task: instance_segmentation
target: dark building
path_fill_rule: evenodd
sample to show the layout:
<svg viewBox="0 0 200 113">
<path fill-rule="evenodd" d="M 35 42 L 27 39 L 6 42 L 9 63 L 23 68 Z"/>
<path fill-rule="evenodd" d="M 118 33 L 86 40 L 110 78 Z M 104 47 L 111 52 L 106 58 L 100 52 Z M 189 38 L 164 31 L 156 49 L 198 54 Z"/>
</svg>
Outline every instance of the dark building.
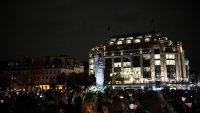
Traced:
<svg viewBox="0 0 200 113">
<path fill-rule="evenodd" d="M 1 70 L 3 70 L 5 75 L 11 79 L 15 86 L 33 86 L 37 85 L 42 88 L 45 89 L 49 89 L 49 84 L 56 81 L 56 79 L 58 75 L 62 75 L 66 76 L 71 73 L 75 72 L 76 73 L 83 73 L 84 71 L 84 67 L 82 62 L 81 62 L 77 59 L 70 58 L 62 55 L 63 56 L 55 57 L 48 56 L 38 57 L 33 57 L 35 58 L 29 57 L 23 57 L 16 59 L 11 59 L 7 61 L 1 62 Z"/>
</svg>

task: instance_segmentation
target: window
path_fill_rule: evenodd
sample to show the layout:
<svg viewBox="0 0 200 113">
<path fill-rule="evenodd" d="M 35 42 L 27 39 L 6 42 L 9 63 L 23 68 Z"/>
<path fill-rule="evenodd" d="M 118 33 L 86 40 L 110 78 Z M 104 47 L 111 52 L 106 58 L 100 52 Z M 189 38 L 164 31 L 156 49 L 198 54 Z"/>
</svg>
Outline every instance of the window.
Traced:
<svg viewBox="0 0 200 113">
<path fill-rule="evenodd" d="M 123 72 L 131 73 L 129 72 L 131 72 L 131 68 L 123 68 Z"/>
<path fill-rule="evenodd" d="M 150 53 L 152 51 L 149 49 L 143 49 L 142 52 L 143 54 Z"/>
<path fill-rule="evenodd" d="M 176 67 L 173 65 L 167 65 L 167 77 L 171 78 L 175 78 L 176 76 Z"/>
<path fill-rule="evenodd" d="M 111 42 L 109 44 L 111 45 L 115 42 Z"/>
<path fill-rule="evenodd" d="M 155 74 L 156 78 L 160 78 L 161 74 L 161 66 L 160 65 L 156 65 L 155 68 Z"/>
<path fill-rule="evenodd" d="M 126 43 L 129 44 L 131 43 L 131 40 L 127 40 Z"/>
<path fill-rule="evenodd" d="M 144 67 L 144 72 L 150 72 L 150 67 Z"/>
<path fill-rule="evenodd" d="M 133 39 L 133 37 L 128 37 L 125 39 Z"/>
<path fill-rule="evenodd" d="M 121 62 L 116 62 L 118 63 L 114 63 L 114 67 L 121 67 Z"/>
<path fill-rule="evenodd" d="M 140 43 L 140 39 L 136 39 L 135 38 L 134 43 Z"/>
<path fill-rule="evenodd" d="M 110 52 L 105 52 L 105 56 L 111 56 L 113 54 Z"/>
<path fill-rule="evenodd" d="M 144 36 L 146 37 L 152 37 L 152 35 L 150 34 L 146 35 Z"/>
<path fill-rule="evenodd" d="M 133 56 L 133 67 L 139 67 L 140 65 L 140 56 Z"/>
<path fill-rule="evenodd" d="M 133 71 L 141 71 L 140 67 L 135 67 L 134 66 Z"/>
<path fill-rule="evenodd" d="M 150 59 L 150 55 L 148 54 L 143 54 L 143 59 L 148 60 L 146 59 Z"/>
<path fill-rule="evenodd" d="M 155 65 L 160 65 L 160 60 L 155 60 Z"/>
<path fill-rule="evenodd" d="M 150 40 L 150 38 L 145 38 L 145 42 L 149 42 Z"/>
<path fill-rule="evenodd" d="M 90 69 L 93 69 L 94 67 L 94 65 L 90 65 Z"/>
<path fill-rule="evenodd" d="M 114 58 L 114 62 L 121 62 L 121 57 L 116 57 L 118 58 Z"/>
<path fill-rule="evenodd" d="M 135 38 L 142 38 L 142 36 L 138 36 Z"/>
<path fill-rule="evenodd" d="M 165 52 L 169 52 L 169 53 L 173 52 L 173 48 L 165 48 Z"/>
<path fill-rule="evenodd" d="M 175 60 L 166 60 L 166 65 L 175 65 Z"/>
<path fill-rule="evenodd" d="M 160 54 L 155 54 L 154 57 L 154 59 L 160 59 Z"/>
<path fill-rule="evenodd" d="M 90 61 L 91 64 L 94 62 L 92 58 Z"/>
<path fill-rule="evenodd" d="M 154 49 L 154 54 L 160 54 L 160 49 Z"/>
<path fill-rule="evenodd" d="M 122 44 L 122 41 L 118 41 L 117 44 L 120 45 Z"/>
<path fill-rule="evenodd" d="M 124 40 L 124 38 L 119 38 L 119 40 Z"/>
<path fill-rule="evenodd" d="M 91 72 L 89 73 L 94 74 L 94 71 L 92 70 L 89 71 Z"/>
<path fill-rule="evenodd" d="M 144 59 L 143 57 L 143 66 L 145 67 L 150 66 L 150 59 Z"/>
<path fill-rule="evenodd" d="M 115 67 L 114 70 L 114 72 L 121 72 L 121 67 Z"/>
<path fill-rule="evenodd" d="M 166 54 L 166 59 L 175 59 L 175 55 L 173 54 Z"/>
<path fill-rule="evenodd" d="M 127 56 L 129 55 L 123 57 L 123 62 L 128 62 L 132 61 L 132 56 Z"/>
<path fill-rule="evenodd" d="M 130 67 L 131 66 L 131 62 L 123 62 L 123 67 Z"/>
<path fill-rule="evenodd" d="M 115 38 L 113 38 L 109 40 L 113 41 L 117 41 L 116 40 Z"/>
<path fill-rule="evenodd" d="M 144 67 L 143 70 L 143 78 L 151 78 L 151 76 L 150 67 Z"/>
<path fill-rule="evenodd" d="M 134 67 L 133 70 L 133 78 L 140 78 L 141 76 L 141 68 L 139 67 Z"/>
</svg>

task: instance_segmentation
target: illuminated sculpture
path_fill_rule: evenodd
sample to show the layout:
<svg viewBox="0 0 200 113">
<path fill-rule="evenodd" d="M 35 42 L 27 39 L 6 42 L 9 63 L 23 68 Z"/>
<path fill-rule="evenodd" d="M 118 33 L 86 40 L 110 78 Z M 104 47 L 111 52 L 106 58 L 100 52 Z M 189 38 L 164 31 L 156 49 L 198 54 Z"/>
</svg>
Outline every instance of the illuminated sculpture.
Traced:
<svg viewBox="0 0 200 113">
<path fill-rule="evenodd" d="M 94 67 L 96 82 L 96 86 L 91 86 L 86 89 L 87 94 L 88 93 L 91 93 L 104 92 L 104 90 L 107 88 L 103 85 L 104 83 L 104 67 L 105 67 L 102 60 L 99 55 L 95 55 L 94 60 Z"/>
<path fill-rule="evenodd" d="M 94 66 L 95 74 L 96 82 L 96 86 L 103 86 L 104 80 L 104 65 L 102 59 L 98 56 L 100 55 L 95 55 L 94 60 Z"/>
</svg>

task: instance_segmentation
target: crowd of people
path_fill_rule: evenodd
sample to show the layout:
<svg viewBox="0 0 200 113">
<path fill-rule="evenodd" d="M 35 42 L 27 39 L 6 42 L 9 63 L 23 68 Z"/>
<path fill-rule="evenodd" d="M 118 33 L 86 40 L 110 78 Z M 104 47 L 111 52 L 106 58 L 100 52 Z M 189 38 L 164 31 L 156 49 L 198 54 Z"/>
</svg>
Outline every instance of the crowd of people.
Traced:
<svg viewBox="0 0 200 113">
<path fill-rule="evenodd" d="M 33 90 L 13 90 L 15 89 L 0 90 L 0 113 L 200 113 L 200 93 L 196 90 L 187 90 L 189 91 L 181 90 L 171 90 L 167 88 L 159 91 L 148 90 L 150 91 L 138 90 L 125 90 L 121 89 L 117 90 L 110 90 L 103 93 L 99 92 L 94 94 L 95 93 L 87 93 L 79 91 L 71 91 L 69 92 L 65 91 L 47 90 L 47 91 L 35 89 Z"/>
</svg>

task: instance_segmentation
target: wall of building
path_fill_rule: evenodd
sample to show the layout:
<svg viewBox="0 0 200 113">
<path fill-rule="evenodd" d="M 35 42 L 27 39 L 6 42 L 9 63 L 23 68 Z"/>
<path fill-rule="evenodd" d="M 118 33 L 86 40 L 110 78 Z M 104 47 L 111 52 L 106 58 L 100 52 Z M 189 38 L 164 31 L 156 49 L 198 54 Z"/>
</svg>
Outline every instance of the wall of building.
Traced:
<svg viewBox="0 0 200 113">
<path fill-rule="evenodd" d="M 186 68 L 185 57 L 181 42 L 173 42 L 167 38 L 158 33 L 146 33 L 142 34 L 138 34 L 123 36 L 119 36 L 113 37 L 107 40 L 95 47 L 90 50 L 89 55 L 89 73 L 90 75 L 94 74 L 94 69 L 93 71 L 94 65 L 94 55 L 99 53 L 104 62 L 105 66 L 105 70 L 112 75 L 113 83 L 116 84 L 123 84 L 146 83 L 150 83 L 148 82 L 154 83 L 157 81 L 172 83 L 188 82 L 188 76 Z M 109 74 L 105 76 L 110 76 Z"/>
</svg>

